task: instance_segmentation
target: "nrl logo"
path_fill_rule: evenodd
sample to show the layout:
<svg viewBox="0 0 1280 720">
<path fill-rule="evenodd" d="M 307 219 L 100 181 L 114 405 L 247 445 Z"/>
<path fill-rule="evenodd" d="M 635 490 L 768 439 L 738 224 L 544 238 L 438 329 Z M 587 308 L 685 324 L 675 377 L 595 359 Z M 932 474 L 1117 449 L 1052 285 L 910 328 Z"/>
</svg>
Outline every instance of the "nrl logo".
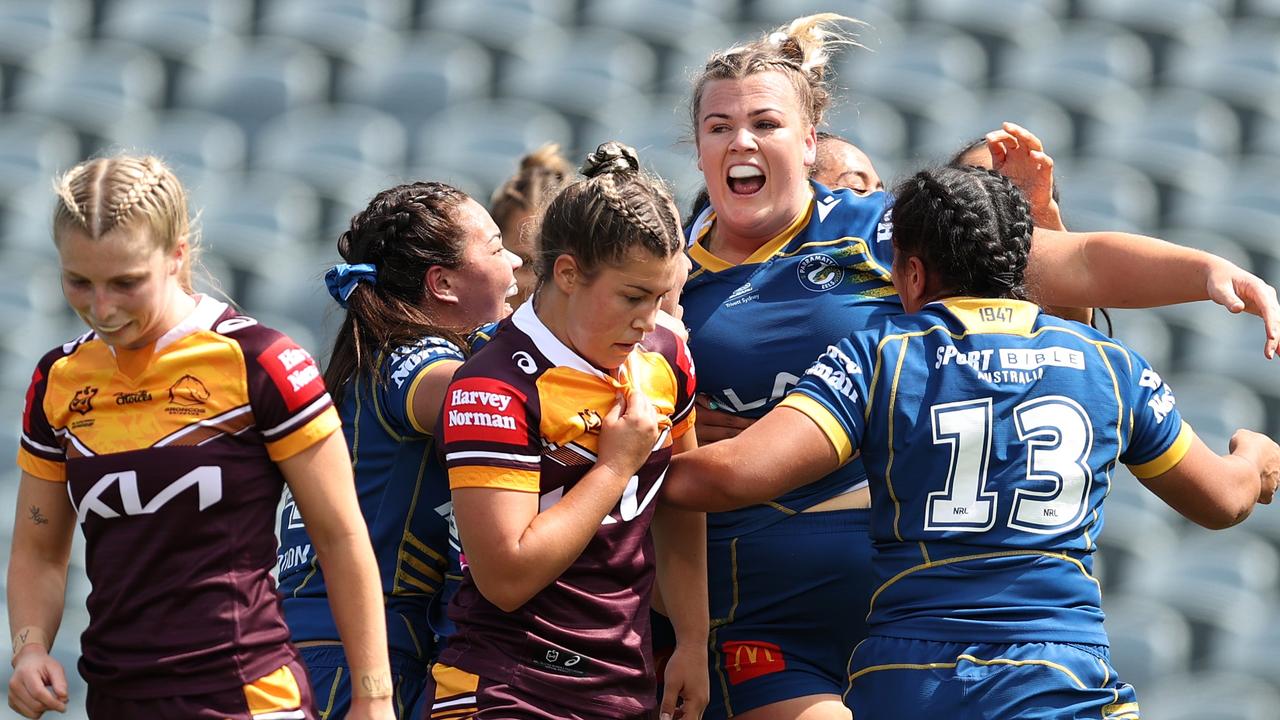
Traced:
<svg viewBox="0 0 1280 720">
<path fill-rule="evenodd" d="M 70 411 L 78 412 L 83 415 L 87 414 L 93 409 L 92 402 L 92 398 L 98 393 L 98 389 L 87 385 L 84 389 L 78 390 L 68 406 Z"/>
</svg>

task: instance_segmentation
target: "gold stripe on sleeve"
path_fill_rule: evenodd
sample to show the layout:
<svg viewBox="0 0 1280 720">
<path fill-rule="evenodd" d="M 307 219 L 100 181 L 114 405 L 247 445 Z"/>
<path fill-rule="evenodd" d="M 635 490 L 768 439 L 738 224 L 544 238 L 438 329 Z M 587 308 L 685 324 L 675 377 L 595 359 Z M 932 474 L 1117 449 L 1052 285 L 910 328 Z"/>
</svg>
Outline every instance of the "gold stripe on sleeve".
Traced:
<svg viewBox="0 0 1280 720">
<path fill-rule="evenodd" d="M 20 446 L 17 458 L 17 464 L 21 470 L 33 476 L 43 480 L 55 482 L 66 482 L 65 464 L 60 462 L 47 460 L 29 452 Z"/>
<path fill-rule="evenodd" d="M 1169 448 L 1156 458 L 1148 462 L 1136 465 L 1127 465 L 1134 476 L 1140 479 L 1147 479 L 1159 476 L 1173 468 L 1184 458 L 1196 436 L 1192 428 L 1184 420 L 1176 438 Z"/>
<path fill-rule="evenodd" d="M 842 426 L 826 407 L 808 396 L 800 393 L 791 393 L 780 402 L 778 407 L 790 407 L 802 413 L 814 422 L 825 435 L 837 453 L 840 464 L 847 462 L 853 454 L 853 448 L 849 437 Z"/>
<path fill-rule="evenodd" d="M 341 427 L 341 421 L 334 407 L 330 405 L 317 416 L 282 438 L 266 444 L 268 454 L 273 462 L 280 462 L 297 454 L 326 438 Z"/>
<path fill-rule="evenodd" d="M 540 491 L 540 472 L 536 470 L 523 470 L 486 466 L 461 466 L 449 469 L 449 479 L 450 489 L 467 488 L 492 488 L 536 493 Z"/>
</svg>

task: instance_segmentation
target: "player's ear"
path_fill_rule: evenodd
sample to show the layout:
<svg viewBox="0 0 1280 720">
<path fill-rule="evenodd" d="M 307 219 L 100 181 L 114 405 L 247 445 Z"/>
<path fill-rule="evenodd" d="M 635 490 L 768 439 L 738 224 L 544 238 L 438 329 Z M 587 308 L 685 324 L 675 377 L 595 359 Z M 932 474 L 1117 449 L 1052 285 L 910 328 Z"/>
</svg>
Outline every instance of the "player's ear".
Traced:
<svg viewBox="0 0 1280 720">
<path fill-rule="evenodd" d="M 457 304 L 459 300 L 454 285 L 454 278 L 449 270 L 439 265 L 431 265 L 424 275 L 423 282 L 426 296 L 438 302 L 446 304 Z"/>
<path fill-rule="evenodd" d="M 573 256 L 566 254 L 560 254 L 555 261 L 552 270 L 552 279 L 558 289 L 565 294 L 570 294 L 584 283 L 585 277 L 577 261 Z"/>
<path fill-rule="evenodd" d="M 901 278 L 898 290 L 901 302 L 908 312 L 914 312 L 924 305 L 927 299 L 929 290 L 928 285 L 928 274 L 923 262 L 918 256 L 908 256 L 899 259 L 901 266 Z"/>
</svg>

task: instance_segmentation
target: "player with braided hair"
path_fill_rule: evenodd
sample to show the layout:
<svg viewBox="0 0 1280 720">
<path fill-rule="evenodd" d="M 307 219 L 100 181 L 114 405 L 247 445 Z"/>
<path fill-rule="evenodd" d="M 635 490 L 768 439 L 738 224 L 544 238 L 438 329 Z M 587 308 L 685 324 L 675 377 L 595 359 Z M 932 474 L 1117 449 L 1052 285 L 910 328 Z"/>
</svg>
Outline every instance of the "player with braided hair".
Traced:
<svg viewBox="0 0 1280 720">
<path fill-rule="evenodd" d="M 852 712 L 860 720 L 968 717 L 1064 718 L 1073 717 L 1138 718 L 1134 689 L 1118 679 L 1110 661 L 1092 558 L 1115 465 L 1124 462 L 1147 487 L 1186 517 L 1210 529 L 1241 522 L 1257 503 L 1271 503 L 1280 477 L 1280 446 L 1257 432 L 1238 430 L 1225 456 L 1209 450 L 1179 416 L 1172 390 L 1138 354 L 1087 327 L 1046 314 L 1024 299 L 1033 225 L 1028 204 L 1009 179 L 989 169 L 949 167 L 919 172 L 895 189 L 893 282 L 906 312 L 830 345 L 778 407 L 736 437 L 676 457 L 664 488 L 669 500 L 686 507 L 711 510 L 760 502 L 830 473 L 859 453 L 870 477 L 874 591 L 868 621 L 871 635 L 856 649 L 849 664 Z"/>
<path fill-rule="evenodd" d="M 497 225 L 477 202 L 451 186 L 436 182 L 416 182 L 382 190 L 357 214 L 337 242 L 342 261 L 326 277 L 331 294 L 346 310 L 324 379 L 335 400 L 353 462 L 357 490 L 380 570 L 397 717 L 414 718 L 430 664 L 439 652 L 437 636 L 448 632 L 443 616 L 451 564 L 449 488 L 437 455 L 433 429 L 448 385 L 465 356 L 465 333 L 511 313 L 503 301 L 515 292 L 514 272 L 521 260 L 504 249 Z M 354 688 L 350 669 L 339 642 L 329 600 L 341 590 L 316 561 L 305 518 L 287 497 L 280 523 L 279 580 L 286 620 L 317 690 L 318 706 L 325 717 L 345 717 Z"/>
<path fill-rule="evenodd" d="M 891 282 L 891 195 L 836 191 L 808 179 L 830 90 L 826 63 L 831 46 L 853 43 L 841 27 L 849 18 L 828 14 L 800 18 L 758 39 L 712 55 L 694 83 L 690 110 L 698 158 L 710 201 L 689 228 L 689 254 L 695 266 L 683 291 L 684 314 L 709 410 L 699 409 L 699 438 L 705 442 L 732 436 L 740 430 L 729 418 L 758 419 L 783 398 L 815 356 L 834 341 L 901 309 Z M 708 516 L 712 698 L 708 717 L 839 719 L 850 716 L 841 703 L 850 651 L 865 633 L 862 619 L 873 588 L 869 585 L 868 496 L 862 463 L 855 461 L 771 501 Z M 1028 286 L 1036 300 L 1070 306 L 1137 306 L 1211 298 L 1236 311 L 1247 308 L 1266 320 L 1268 357 L 1280 336 L 1280 311 L 1273 288 L 1219 258 L 1133 235 L 1053 233 L 1037 229 L 1028 262 Z M 1025 143 L 1010 150 L 1007 164 L 1024 165 L 1032 161 Z"/>
<path fill-rule="evenodd" d="M 707 699 L 704 516 L 660 506 L 656 501 L 672 452 L 693 447 L 693 367 L 683 340 L 655 322 L 664 296 L 677 289 L 685 270 L 677 212 L 667 188 L 642 171 L 634 149 L 608 142 L 587 158 L 582 179 L 565 186 L 547 207 L 540 227 L 537 290 L 458 371 L 447 393 L 439 428 L 463 553 L 463 581 L 448 610 L 457 628 L 431 673 L 429 717 L 580 719 L 653 717 L 655 693 L 648 610 L 655 581 L 664 588 L 679 643 L 666 669 L 663 717 L 672 717 L 679 702 L 685 717 L 698 719 Z"/>
<path fill-rule="evenodd" d="M 19 500 L 26 521 L 15 526 L 8 582 L 15 669 L 9 683 L 9 705 L 26 718 L 39 718 L 45 710 L 66 710 L 64 668 L 47 654 L 61 617 L 72 532 L 80 524 L 85 537 L 86 569 L 93 586 L 79 669 L 88 683 L 87 715 L 92 718 L 315 718 L 310 686 L 284 622 L 270 571 L 275 563 L 274 514 L 285 484 L 310 520 L 313 543 L 332 580 L 346 590 L 332 610 L 360 695 L 346 717 L 390 719 L 392 691 L 376 567 L 357 502 L 337 415 L 311 355 L 284 336 L 212 298 L 192 293 L 191 280 L 194 247 L 184 190 L 175 176 L 156 158 L 124 155 L 81 162 L 58 181 L 53 230 L 66 300 L 91 330 L 46 354 L 37 366 L 27 398 L 18 463 L 22 471 Z"/>
<path fill-rule="evenodd" d="M 549 143 L 524 156 L 516 173 L 495 190 L 490 201 L 490 212 L 502 231 L 504 246 L 521 258 L 524 266 L 515 272 L 519 291 L 510 301 L 513 307 L 518 307 L 531 295 L 536 281 L 534 257 L 536 253 L 534 238 L 538 218 L 548 202 L 574 176 L 574 168 L 560 155 L 558 144 Z"/>
</svg>

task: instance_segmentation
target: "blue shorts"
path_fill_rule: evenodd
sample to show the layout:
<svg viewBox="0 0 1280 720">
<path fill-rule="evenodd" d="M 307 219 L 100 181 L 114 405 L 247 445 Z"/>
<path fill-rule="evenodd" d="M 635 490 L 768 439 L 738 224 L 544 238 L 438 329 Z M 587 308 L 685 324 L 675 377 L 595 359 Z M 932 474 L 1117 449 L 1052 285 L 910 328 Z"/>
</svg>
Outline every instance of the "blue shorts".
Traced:
<svg viewBox="0 0 1280 720">
<path fill-rule="evenodd" d="M 1089 718 L 1093 720 L 1140 720 L 1137 699 L 1133 687 L 1118 680 L 1105 646 L 1058 643 L 979 644 L 938 642 L 873 636 L 858 646 L 850 662 L 851 689 L 847 702 L 858 720 L 899 720 L 947 718 L 1018 718 L 1022 720 L 1065 720 L 1071 718 Z"/>
<path fill-rule="evenodd" d="M 345 717 L 350 709 L 351 701 L 350 669 L 341 646 L 325 644 L 297 648 L 311 680 L 319 720 L 334 720 Z M 427 682 L 428 665 L 416 658 L 392 650 L 389 655 L 391 668 L 393 692 L 393 706 L 397 718 L 416 718 L 415 709 L 420 707 L 419 699 Z"/>
<path fill-rule="evenodd" d="M 874 585 L 870 570 L 871 544 L 868 536 L 869 510 L 857 509 L 797 514 L 745 535 L 709 541 L 708 566 L 711 627 L 709 655 L 712 694 L 705 716 L 709 720 L 728 717 L 780 701 L 816 694 L 844 695 L 847 685 L 847 664 L 854 647 L 866 637 L 865 619 Z"/>
</svg>

